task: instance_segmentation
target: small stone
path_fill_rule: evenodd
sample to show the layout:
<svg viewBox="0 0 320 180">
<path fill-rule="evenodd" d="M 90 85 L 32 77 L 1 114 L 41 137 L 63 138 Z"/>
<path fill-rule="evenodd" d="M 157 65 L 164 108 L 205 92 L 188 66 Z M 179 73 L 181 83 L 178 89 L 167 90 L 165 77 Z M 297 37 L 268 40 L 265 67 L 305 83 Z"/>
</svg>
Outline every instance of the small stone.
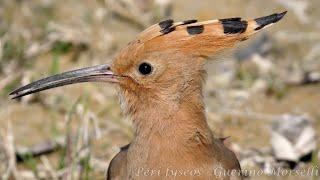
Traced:
<svg viewBox="0 0 320 180">
<path fill-rule="evenodd" d="M 316 148 L 316 134 L 314 129 L 311 124 L 311 120 L 306 116 L 296 116 L 287 114 L 282 116 L 281 118 L 277 119 L 273 122 L 271 136 L 271 143 L 276 159 L 281 160 L 290 161 L 298 163 L 301 158 L 313 152 Z"/>
</svg>

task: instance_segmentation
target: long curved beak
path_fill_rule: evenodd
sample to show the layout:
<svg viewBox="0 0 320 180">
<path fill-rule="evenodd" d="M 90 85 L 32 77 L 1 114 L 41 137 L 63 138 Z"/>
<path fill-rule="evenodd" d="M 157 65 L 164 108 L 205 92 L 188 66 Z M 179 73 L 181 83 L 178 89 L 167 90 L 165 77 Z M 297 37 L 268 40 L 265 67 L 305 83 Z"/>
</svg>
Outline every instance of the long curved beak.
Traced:
<svg viewBox="0 0 320 180">
<path fill-rule="evenodd" d="M 10 93 L 12 97 L 12 99 L 14 99 L 27 95 L 41 91 L 58 87 L 67 85 L 72 84 L 87 82 L 103 82 L 118 83 L 119 81 L 118 76 L 113 73 L 110 69 L 110 66 L 106 65 L 97 65 L 99 66 L 95 66 L 76 70 L 70 71 L 45 78 L 31 83 L 27 85 L 17 89 Z"/>
</svg>

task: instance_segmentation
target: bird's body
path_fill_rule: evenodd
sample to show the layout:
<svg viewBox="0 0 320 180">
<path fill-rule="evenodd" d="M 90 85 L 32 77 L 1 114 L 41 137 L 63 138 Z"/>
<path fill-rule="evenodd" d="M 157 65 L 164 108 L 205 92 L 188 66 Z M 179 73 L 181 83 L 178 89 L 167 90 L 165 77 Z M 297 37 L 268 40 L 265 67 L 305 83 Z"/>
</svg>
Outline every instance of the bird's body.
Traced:
<svg viewBox="0 0 320 180">
<path fill-rule="evenodd" d="M 104 65 L 72 71 L 44 79 L 18 89 L 12 93 L 15 98 L 43 90 L 68 84 L 92 81 L 112 82 L 118 84 L 119 95 L 124 114 L 132 119 L 135 131 L 135 135 L 131 143 L 125 147 L 114 157 L 109 166 L 107 179 L 213 179 L 242 179 L 240 165 L 234 153 L 227 148 L 220 139 L 214 137 L 207 123 L 202 93 L 206 73 L 204 67 L 209 57 L 224 49 L 231 47 L 238 42 L 248 39 L 251 35 L 280 20 L 285 14 L 285 12 L 247 21 L 234 18 L 197 22 L 195 19 L 176 23 L 171 20 L 163 21 L 143 31 L 140 35 L 118 54 L 110 66 Z"/>
<path fill-rule="evenodd" d="M 168 91 L 163 98 L 169 99 L 157 99 L 162 95 L 157 95 L 158 91 L 150 97 L 148 93 L 142 94 L 137 96 L 132 96 L 131 93 L 120 91 L 124 112 L 133 119 L 135 127 L 135 137 L 129 146 L 122 149 L 110 165 L 108 176 L 111 179 L 164 179 L 165 176 L 170 179 L 174 177 L 182 179 L 195 178 L 207 179 L 212 176 L 215 168 L 219 170 L 220 166 L 229 170 L 240 170 L 239 164 L 234 154 L 224 146 L 220 139 L 214 138 L 211 131 L 208 126 L 205 114 L 202 93 L 202 89 L 203 79 L 205 75 L 203 70 L 191 76 L 192 80 L 188 81 L 189 85 L 182 84 L 178 86 L 178 82 L 172 83 L 177 86 L 169 87 L 162 87 Z M 113 162 L 118 165 L 113 168 Z M 179 73 L 183 74 L 183 67 Z M 182 92 L 178 96 L 175 92 Z M 183 175 L 178 175 L 178 170 Z M 186 62 L 186 66 L 190 67 Z M 153 170 L 153 173 L 148 172 Z M 178 69 L 172 69 L 178 71 Z"/>
</svg>

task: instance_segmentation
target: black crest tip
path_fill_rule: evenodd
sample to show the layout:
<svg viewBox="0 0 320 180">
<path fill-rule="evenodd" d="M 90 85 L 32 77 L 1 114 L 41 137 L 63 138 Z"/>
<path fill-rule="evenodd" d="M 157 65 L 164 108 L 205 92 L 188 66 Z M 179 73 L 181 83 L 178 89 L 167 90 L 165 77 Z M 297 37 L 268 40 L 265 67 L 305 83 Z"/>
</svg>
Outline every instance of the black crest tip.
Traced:
<svg viewBox="0 0 320 180">
<path fill-rule="evenodd" d="M 198 22 L 198 20 L 194 19 L 189 19 L 191 20 L 187 20 L 183 21 L 181 25 L 193 24 L 194 23 Z"/>
<path fill-rule="evenodd" d="M 286 15 L 287 11 L 285 11 L 281 13 L 277 13 L 267 16 L 255 19 L 256 23 L 260 26 L 255 29 L 255 30 L 259 30 L 266 26 L 270 24 L 275 23 L 279 21 Z"/>
<path fill-rule="evenodd" d="M 241 21 L 241 18 L 239 17 L 234 17 L 236 18 L 231 18 L 219 19 L 220 22 L 235 21 Z"/>
<path fill-rule="evenodd" d="M 278 17 L 280 21 L 287 13 L 287 11 L 285 11 L 283 12 L 278 14 Z"/>
<path fill-rule="evenodd" d="M 167 28 L 160 30 L 160 32 L 164 35 L 170 33 L 176 29 L 175 27 L 171 27 Z"/>
<path fill-rule="evenodd" d="M 170 19 L 162 21 L 159 23 L 160 28 L 162 29 L 166 29 L 172 26 L 174 22 L 174 20 Z"/>
<path fill-rule="evenodd" d="M 241 18 L 230 18 L 228 19 L 220 19 L 221 24 L 222 23 L 225 35 L 226 34 L 233 34 L 242 33 L 246 31 L 248 25 L 247 21 L 241 21 Z"/>
<path fill-rule="evenodd" d="M 187 27 L 187 31 L 189 35 L 194 35 L 203 33 L 204 29 L 204 26 L 202 25 L 198 25 L 200 26 L 189 26 Z"/>
</svg>

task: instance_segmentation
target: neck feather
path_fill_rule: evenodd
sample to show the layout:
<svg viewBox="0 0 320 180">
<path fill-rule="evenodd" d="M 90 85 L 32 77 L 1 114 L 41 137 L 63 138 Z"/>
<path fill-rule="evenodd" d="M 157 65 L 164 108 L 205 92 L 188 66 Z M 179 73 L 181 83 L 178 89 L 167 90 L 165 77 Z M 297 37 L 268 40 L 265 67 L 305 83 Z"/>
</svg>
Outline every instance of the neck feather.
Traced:
<svg viewBox="0 0 320 180">
<path fill-rule="evenodd" d="M 163 98 L 158 98 L 159 96 L 144 98 L 130 98 L 127 102 L 125 112 L 130 116 L 133 121 L 135 132 L 135 140 L 140 141 L 138 140 L 156 142 L 161 144 L 160 140 L 168 141 L 172 141 L 184 143 L 196 143 L 208 144 L 212 143 L 212 134 L 207 123 L 205 113 L 201 86 L 196 88 L 190 89 L 185 91 L 179 101 Z M 147 99 L 147 103 L 142 101 Z M 131 103 L 131 107 L 127 105 Z M 153 140 L 157 138 L 157 142 Z M 125 97 L 127 101 L 129 99 Z"/>
</svg>

